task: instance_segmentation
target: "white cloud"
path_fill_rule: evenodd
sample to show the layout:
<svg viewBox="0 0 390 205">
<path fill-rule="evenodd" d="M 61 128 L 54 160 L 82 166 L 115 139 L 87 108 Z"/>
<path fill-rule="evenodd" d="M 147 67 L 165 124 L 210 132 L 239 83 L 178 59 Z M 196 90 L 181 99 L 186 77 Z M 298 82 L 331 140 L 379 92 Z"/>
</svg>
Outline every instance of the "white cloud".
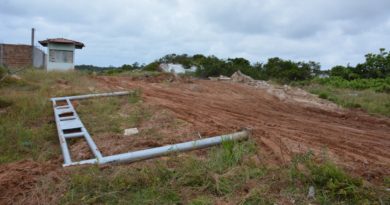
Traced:
<svg viewBox="0 0 390 205">
<path fill-rule="evenodd" d="M 319 61 L 325 69 L 337 64 L 354 64 L 363 61 L 365 53 L 376 52 L 381 47 L 390 48 L 388 34 L 390 30 L 390 1 L 384 0 L 341 1 L 333 0 L 324 1 L 296 0 L 243 0 L 239 1 L 205 0 L 165 0 L 125 1 L 115 0 L 111 1 L 99 0 L 92 1 L 80 0 L 0 0 L 0 42 L 11 43 L 29 43 L 30 28 L 35 27 L 37 31 L 36 35 L 38 39 L 57 37 L 64 37 L 84 42 L 87 46 L 82 50 L 77 51 L 76 61 L 80 64 L 119 65 L 136 61 L 146 63 L 169 53 L 180 53 L 214 55 L 225 58 L 230 57 L 244 57 L 254 61 L 266 62 L 267 58 L 276 56 L 294 60 L 312 60 Z"/>
</svg>

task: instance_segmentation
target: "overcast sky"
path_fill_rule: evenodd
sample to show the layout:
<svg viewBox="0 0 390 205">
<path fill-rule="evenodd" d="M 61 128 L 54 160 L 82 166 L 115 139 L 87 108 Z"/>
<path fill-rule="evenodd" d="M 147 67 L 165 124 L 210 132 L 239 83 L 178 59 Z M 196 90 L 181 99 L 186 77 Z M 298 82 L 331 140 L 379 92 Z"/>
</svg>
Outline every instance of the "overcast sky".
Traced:
<svg viewBox="0 0 390 205">
<path fill-rule="evenodd" d="M 130 64 L 134 62 L 147 63 L 170 53 L 215 55 L 220 58 L 243 57 L 253 62 L 266 62 L 268 58 L 277 56 L 285 59 L 321 62 L 323 70 L 335 65 L 355 64 L 364 61 L 364 54 L 371 52 L 377 52 L 380 47 L 390 49 L 390 0 L 239 0 L 235 1 L 223 0 L 96 0 L 0 0 L 0 43 L 11 43 L 30 44 L 30 28 L 36 28 L 36 40 L 50 38 L 63 37 L 83 42 L 87 47 L 76 51 L 76 64 L 92 64 L 100 66 Z"/>
</svg>

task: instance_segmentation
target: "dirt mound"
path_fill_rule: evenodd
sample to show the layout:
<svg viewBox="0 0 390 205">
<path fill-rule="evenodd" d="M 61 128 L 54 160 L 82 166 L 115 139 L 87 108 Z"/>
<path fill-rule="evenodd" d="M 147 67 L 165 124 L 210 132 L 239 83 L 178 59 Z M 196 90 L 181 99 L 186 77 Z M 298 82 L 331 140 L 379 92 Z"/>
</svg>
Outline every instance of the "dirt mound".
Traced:
<svg viewBox="0 0 390 205">
<path fill-rule="evenodd" d="M 46 175 L 59 167 L 55 164 L 44 164 L 28 160 L 24 160 L 19 162 L 6 164 L 0 166 L 0 204 L 13 204 L 14 201 L 18 201 L 24 204 L 34 204 L 34 202 L 28 201 L 24 201 L 29 197 L 27 196 L 31 190 L 35 188 L 37 180 L 42 176 Z"/>
<path fill-rule="evenodd" d="M 253 86 L 257 88 L 266 90 L 270 94 L 277 97 L 280 100 L 285 102 L 300 103 L 305 106 L 310 107 L 316 107 L 322 109 L 335 111 L 340 112 L 341 108 L 337 105 L 331 102 L 321 99 L 316 96 L 305 91 L 299 88 L 294 88 L 287 85 L 282 86 L 278 85 L 271 85 L 265 81 L 259 80 L 255 80 L 237 70 L 231 77 L 232 82 L 244 83 Z"/>
<path fill-rule="evenodd" d="M 263 155 L 270 163 L 285 163 L 290 160 L 293 154 L 306 152 L 310 150 L 319 155 L 326 155 L 352 172 L 364 176 L 368 172 L 380 175 L 390 174 L 390 122 L 388 118 L 380 118 L 369 116 L 363 112 L 346 110 L 338 111 L 324 106 L 318 98 L 301 90 L 284 86 L 276 88 L 264 89 L 245 83 L 237 83 L 203 80 L 195 80 L 190 84 L 179 82 L 173 82 L 169 84 L 152 84 L 121 77 L 99 77 L 101 86 L 108 90 L 129 89 L 140 87 L 143 91 L 143 101 L 152 104 L 171 110 L 178 118 L 191 124 L 193 131 L 200 132 L 204 137 L 233 132 L 243 127 L 253 128 L 253 138 L 257 143 Z M 316 106 L 307 106 L 311 104 Z"/>
</svg>

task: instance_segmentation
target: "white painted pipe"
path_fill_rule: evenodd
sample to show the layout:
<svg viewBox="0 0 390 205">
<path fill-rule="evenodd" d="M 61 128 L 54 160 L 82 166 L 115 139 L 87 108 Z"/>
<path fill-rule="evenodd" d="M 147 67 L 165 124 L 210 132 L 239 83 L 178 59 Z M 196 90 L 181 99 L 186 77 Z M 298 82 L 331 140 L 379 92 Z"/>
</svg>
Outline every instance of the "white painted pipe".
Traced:
<svg viewBox="0 0 390 205">
<path fill-rule="evenodd" d="M 83 95 L 73 96 L 59 97 L 55 98 L 51 98 L 52 101 L 65 100 L 67 99 L 72 100 L 76 100 L 89 98 L 100 97 L 116 96 L 127 95 L 131 93 L 132 92 L 126 91 L 118 91 L 120 92 L 103 93 L 91 94 Z"/>
<path fill-rule="evenodd" d="M 68 164 L 64 164 L 64 166 L 76 165 L 87 164 L 101 164 L 110 163 L 129 162 L 133 162 L 152 158 L 169 154 L 171 153 L 188 151 L 198 149 L 200 149 L 220 144 L 224 141 L 229 140 L 243 140 L 248 138 L 249 134 L 249 130 L 244 130 L 242 131 L 226 135 L 219 136 L 197 140 L 181 143 L 154 148 L 143 150 L 108 156 L 102 158 L 102 160 L 98 160 L 94 159 L 81 161 Z"/>
<path fill-rule="evenodd" d="M 90 135 L 89 136 L 89 132 L 86 129 L 84 125 L 81 121 L 82 120 L 78 121 L 80 122 L 82 126 L 81 128 L 81 132 L 84 133 L 84 137 L 92 152 L 95 156 L 97 159 L 101 160 L 103 157 L 100 151 Z M 67 102 L 70 108 L 73 111 L 74 115 L 75 118 L 80 119 L 72 104 L 70 101 L 70 99 L 66 99 Z"/>
<path fill-rule="evenodd" d="M 72 162 L 71 159 L 67 144 L 65 137 L 64 137 L 60 127 L 59 126 L 60 119 L 59 118 L 58 114 L 54 113 L 56 123 L 57 131 L 60 143 L 61 149 L 64 159 L 64 164 L 67 164 Z M 54 102 L 53 105 L 54 112 L 57 112 L 55 108 L 56 106 L 56 104 Z"/>
</svg>

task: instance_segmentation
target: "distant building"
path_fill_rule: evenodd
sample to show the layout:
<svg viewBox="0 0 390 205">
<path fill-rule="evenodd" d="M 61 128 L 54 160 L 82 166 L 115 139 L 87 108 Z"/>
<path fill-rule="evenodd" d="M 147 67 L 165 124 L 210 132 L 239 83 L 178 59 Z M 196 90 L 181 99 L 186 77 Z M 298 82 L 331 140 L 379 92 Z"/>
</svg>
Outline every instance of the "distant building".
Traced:
<svg viewBox="0 0 390 205">
<path fill-rule="evenodd" d="M 81 49 L 85 46 L 84 45 L 83 43 L 72 40 L 61 38 L 56 38 L 52 39 L 48 39 L 40 41 L 39 42 L 42 46 L 47 47 L 47 51 L 46 68 L 48 71 L 55 70 L 67 70 L 74 69 L 74 63 L 75 49 Z"/>
<path fill-rule="evenodd" d="M 320 78 L 329 78 L 329 74 L 325 73 L 322 73 L 317 76 Z"/>
<path fill-rule="evenodd" d="M 160 70 L 162 70 L 164 72 L 169 72 L 179 74 L 183 74 L 187 72 L 195 72 L 197 68 L 194 66 L 189 67 L 191 68 L 185 68 L 183 65 L 179 64 L 165 63 L 163 63 L 159 65 Z"/>
</svg>

